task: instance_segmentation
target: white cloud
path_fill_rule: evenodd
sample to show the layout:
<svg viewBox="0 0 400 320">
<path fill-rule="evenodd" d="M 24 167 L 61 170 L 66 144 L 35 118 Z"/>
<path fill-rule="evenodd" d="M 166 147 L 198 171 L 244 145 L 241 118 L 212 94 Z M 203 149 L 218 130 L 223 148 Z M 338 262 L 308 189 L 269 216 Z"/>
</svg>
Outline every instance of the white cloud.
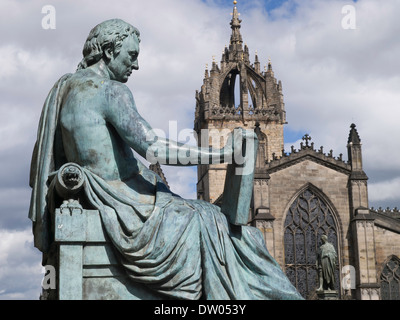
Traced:
<svg viewBox="0 0 400 320">
<path fill-rule="evenodd" d="M 171 190 L 173 192 L 177 194 L 186 199 L 197 199 L 197 193 L 195 188 L 197 180 L 197 171 L 196 167 L 180 167 L 166 166 L 162 166 L 162 169 Z"/>
<path fill-rule="evenodd" d="M 42 271 L 40 252 L 33 248 L 33 239 L 30 229 L 19 231 L 8 230 L 0 229 L 0 300 L 19 299 L 39 299 L 41 291 L 41 283 L 43 276 Z"/>
<path fill-rule="evenodd" d="M 44 48 L 36 50 L 30 50 L 23 47 L 23 44 L 6 44 L 0 47 L 0 62 L 4 66 L 0 75 L 0 89 L 6 88 L 10 84 L 9 80 L 14 81 L 16 80 L 26 82 L 27 89 L 31 85 L 35 86 L 39 84 L 45 85 L 45 82 L 53 81 L 54 74 L 55 70 L 64 64 L 66 59 L 61 57 L 54 53 L 47 52 Z"/>
<path fill-rule="evenodd" d="M 18 177 L 27 174 L 41 108 L 48 92 L 55 82 L 63 73 L 73 72 L 80 59 L 83 44 L 90 29 L 103 20 L 118 17 L 138 27 L 142 33 L 141 52 L 139 59 L 140 69 L 127 84 L 135 96 L 139 112 L 155 127 L 168 131 L 168 120 L 177 120 L 179 130 L 192 128 L 195 104 L 194 93 L 202 85 L 205 63 L 211 64 L 213 54 L 218 62 L 222 50 L 229 41 L 230 4 L 226 7 L 216 6 L 217 1 L 169 0 L 99 2 L 92 0 L 82 2 L 58 1 L 54 4 L 57 15 L 57 30 L 42 30 L 41 25 L 43 1 L 17 1 L 5 0 L 0 3 L 0 32 L 2 39 L 0 50 L 0 62 L 3 67 L 0 76 L 0 154 L 2 162 L 0 177 L 3 185 L 14 184 L 2 189 L 0 195 L 0 213 L 11 205 L 20 191 L 23 197 L 29 197 L 27 190 L 28 177 Z M 399 147 L 400 127 L 397 122 L 400 117 L 400 60 L 400 43 L 397 39 L 400 32 L 400 2 L 396 0 L 360 0 L 355 3 L 357 18 L 357 30 L 345 30 L 341 28 L 342 6 L 350 2 L 346 0 L 290 0 L 282 7 L 268 14 L 263 7 L 263 1 L 248 1 L 237 4 L 242 18 L 242 35 L 252 54 L 257 50 L 262 64 L 266 64 L 270 56 L 276 77 L 282 81 L 289 129 L 294 132 L 310 133 L 317 149 L 322 145 L 327 152 L 333 148 L 335 157 L 340 153 L 347 154 L 346 147 L 350 123 L 356 123 L 363 145 L 363 157 L 366 173 L 371 172 L 369 194 L 371 201 L 400 200 L 400 196 L 396 191 L 400 180 Z M 19 298 L 31 295 L 36 300 L 35 286 L 26 280 L 26 274 L 32 272 L 36 275 L 37 258 L 25 247 L 32 245 L 30 238 L 30 221 L 26 219 L 26 230 L 22 231 L 0 230 L 0 255 L 8 260 L 0 260 L 0 284 L 7 283 L 7 288 L 0 288 L 0 297 Z M 195 198 L 196 169 L 192 168 L 162 167 L 173 191 L 187 198 Z M 19 285 L 13 284 L 7 280 L 10 276 Z M 29 284 L 24 293 L 22 288 L 25 281 Z M 382 175 L 382 171 L 391 172 L 390 177 Z M 12 265 L 15 269 L 14 278 L 10 275 Z M 290 151 L 290 143 L 285 150 Z"/>
<path fill-rule="evenodd" d="M 0 92 L 2 99 L 0 102 L 0 152 L 13 152 L 18 149 L 22 148 L 26 148 L 27 143 L 32 144 L 32 149 L 26 150 L 27 154 L 32 151 L 41 110 L 46 94 L 50 90 L 49 83 L 55 82 L 59 76 L 54 72 L 59 67 L 67 64 L 64 58 L 50 54 L 44 50 L 32 51 L 23 48 L 22 45 L 10 44 L 4 44 L 0 49 L 0 63 L 3 67 L 0 76 Z M 27 159 L 31 157 L 28 154 Z"/>
<path fill-rule="evenodd" d="M 400 178 L 395 178 L 387 181 L 374 183 L 370 183 L 369 186 L 369 200 L 372 201 L 379 201 L 396 200 L 400 199 Z"/>
<path fill-rule="evenodd" d="M 27 139 L 30 139 L 34 143 L 37 124 L 33 124 L 33 120 L 38 118 L 33 109 L 27 109 L 25 105 L 0 102 L 0 135 L 2 140 L 0 146 L 0 152 L 6 152 L 17 147 L 19 147 L 25 144 Z M 23 133 L 27 133 L 27 129 L 31 130 L 32 134 L 29 136 Z"/>
<path fill-rule="evenodd" d="M 382 171 L 392 171 L 393 176 L 400 176 L 400 166 L 398 161 L 400 150 L 396 137 L 400 137 L 400 127 L 397 122 L 400 117 L 400 77 L 398 73 L 400 66 L 400 44 L 397 40 L 400 27 L 398 19 L 400 12 L 400 2 L 393 0 L 383 2 L 365 0 L 352 4 L 356 7 L 357 30 L 344 30 L 341 26 L 342 13 L 341 9 L 348 1 L 325 1 L 312 0 L 308 1 L 291 1 L 298 3 L 295 11 L 290 4 L 282 7 L 269 16 L 261 14 L 259 9 L 242 14 L 243 36 L 252 51 L 258 49 L 258 54 L 264 57 L 264 64 L 271 57 L 275 76 L 282 81 L 287 114 L 288 126 L 291 131 L 309 133 L 312 137 L 316 148 L 323 146 L 326 151 L 333 149 L 336 156 L 343 152 L 345 160 L 347 154 L 346 145 L 351 123 L 355 122 L 363 144 L 363 156 L 365 172 L 370 175 L 370 184 L 387 178 L 380 177 Z M 286 151 L 290 151 L 290 143 L 286 143 Z M 293 145 L 298 148 L 299 140 Z"/>
</svg>

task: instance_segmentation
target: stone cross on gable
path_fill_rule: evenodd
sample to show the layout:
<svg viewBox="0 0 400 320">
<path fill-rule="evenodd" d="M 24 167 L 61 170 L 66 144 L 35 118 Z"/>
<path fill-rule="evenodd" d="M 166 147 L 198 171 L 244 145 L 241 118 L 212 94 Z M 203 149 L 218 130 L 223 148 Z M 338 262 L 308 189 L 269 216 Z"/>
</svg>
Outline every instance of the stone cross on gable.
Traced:
<svg viewBox="0 0 400 320">
<path fill-rule="evenodd" d="M 310 146 L 309 145 L 309 141 L 312 139 L 310 135 L 309 134 L 305 134 L 302 138 L 302 141 L 303 139 L 306 143 L 306 147 Z"/>
</svg>

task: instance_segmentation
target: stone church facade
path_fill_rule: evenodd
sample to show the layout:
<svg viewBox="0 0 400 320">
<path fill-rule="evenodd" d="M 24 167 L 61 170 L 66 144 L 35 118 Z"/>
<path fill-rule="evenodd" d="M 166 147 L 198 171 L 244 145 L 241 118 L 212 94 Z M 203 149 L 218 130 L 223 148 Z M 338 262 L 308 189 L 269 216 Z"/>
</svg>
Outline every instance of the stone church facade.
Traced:
<svg viewBox="0 0 400 320">
<path fill-rule="evenodd" d="M 391 300 L 400 299 L 400 214 L 397 209 L 375 210 L 369 208 L 368 197 L 367 176 L 363 169 L 361 140 L 354 123 L 350 127 L 347 145 L 347 162 L 342 155 L 335 157 L 332 151 L 325 153 L 323 148 L 316 149 L 307 133 L 297 150 L 293 146 L 288 154 L 284 150 L 284 126 L 287 122 L 281 82 L 276 79 L 270 61 L 263 71 L 257 55 L 251 64 L 248 47 L 244 44 L 240 31 L 241 21 L 235 4 L 230 25 L 232 30 L 229 47 L 225 47 L 219 64 L 213 60 L 210 70 L 206 69 L 201 90 L 196 92 L 196 104 L 194 128 L 200 140 L 209 139 L 210 146 L 219 147 L 225 141 L 212 138 L 213 133 L 224 137 L 236 127 L 254 130 L 259 138 L 259 145 L 255 172 L 252 203 L 249 214 L 249 223 L 262 231 L 268 249 L 305 299 L 314 299 L 318 281 L 316 257 L 323 233 L 328 236 L 328 241 L 334 245 L 338 256 L 335 286 L 340 299 L 356 299 L 369 300 L 386 299 Z M 198 170 L 197 197 L 218 204 L 223 193 L 226 170 L 226 165 L 199 165 Z M 204 131 L 212 136 L 204 138 Z"/>
</svg>

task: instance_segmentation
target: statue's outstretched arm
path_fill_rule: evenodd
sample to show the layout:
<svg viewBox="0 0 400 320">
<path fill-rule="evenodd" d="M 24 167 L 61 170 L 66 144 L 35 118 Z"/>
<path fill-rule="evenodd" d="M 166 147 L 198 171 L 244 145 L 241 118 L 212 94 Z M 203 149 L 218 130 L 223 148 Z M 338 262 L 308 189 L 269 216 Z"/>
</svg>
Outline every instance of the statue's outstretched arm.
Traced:
<svg viewBox="0 0 400 320">
<path fill-rule="evenodd" d="M 241 147 L 241 141 L 236 143 L 234 138 L 230 138 L 225 147 L 220 149 L 212 148 L 205 148 L 193 146 L 168 139 L 157 134 L 157 130 L 154 130 L 146 120 L 141 117 L 137 110 L 134 99 L 131 92 L 125 85 L 118 83 L 112 83 L 109 96 L 109 103 L 104 112 L 106 120 L 111 123 L 121 137 L 128 145 L 149 162 L 172 165 L 191 165 L 217 163 L 232 162 L 233 146 L 234 144 Z"/>
</svg>

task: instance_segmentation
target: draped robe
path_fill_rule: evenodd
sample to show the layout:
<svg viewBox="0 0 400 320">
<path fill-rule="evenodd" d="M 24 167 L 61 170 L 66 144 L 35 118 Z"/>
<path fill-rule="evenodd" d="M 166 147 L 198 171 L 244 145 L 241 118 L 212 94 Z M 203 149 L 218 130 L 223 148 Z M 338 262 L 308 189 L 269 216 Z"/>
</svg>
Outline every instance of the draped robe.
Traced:
<svg viewBox="0 0 400 320">
<path fill-rule="evenodd" d="M 171 192 L 158 175 L 143 165 L 140 160 L 136 159 L 139 172 L 126 180 L 106 181 L 83 166 L 84 180 L 84 193 L 90 207 L 98 210 L 104 227 L 117 253 L 118 260 L 132 281 L 142 283 L 156 292 L 162 294 L 167 298 L 184 299 L 302 299 L 295 288 L 286 277 L 279 265 L 269 254 L 260 231 L 250 226 L 237 226 L 231 225 L 219 207 L 201 200 L 186 200 Z M 44 253 L 48 252 L 51 244 L 51 212 L 54 208 L 54 173 L 68 160 L 63 151 L 63 142 L 59 132 L 59 117 L 64 86 L 70 75 L 66 74 L 54 85 L 45 102 L 39 124 L 37 140 L 32 158 L 30 184 L 32 188 L 31 204 L 29 216 L 33 223 L 33 229 L 35 246 Z M 140 184 L 148 184 L 154 194 L 146 195 L 140 193 Z M 142 201 L 145 196 L 153 197 L 154 202 Z"/>
</svg>

